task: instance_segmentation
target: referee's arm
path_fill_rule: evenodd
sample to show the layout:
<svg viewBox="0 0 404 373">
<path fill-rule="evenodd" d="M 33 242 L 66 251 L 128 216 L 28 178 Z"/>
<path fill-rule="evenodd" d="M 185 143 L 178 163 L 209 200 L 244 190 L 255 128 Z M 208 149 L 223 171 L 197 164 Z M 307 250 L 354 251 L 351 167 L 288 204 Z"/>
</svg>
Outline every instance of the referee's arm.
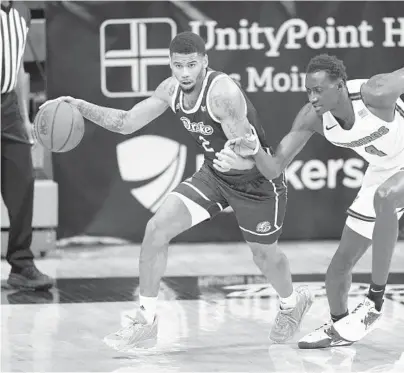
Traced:
<svg viewBox="0 0 404 373">
<path fill-rule="evenodd" d="M 24 62 L 22 59 L 20 66 L 17 77 L 17 82 L 15 90 L 17 96 L 19 109 L 29 138 L 30 143 L 32 144 L 34 143 L 32 123 L 30 122 L 28 106 L 29 98 L 29 87 L 28 80 L 26 77 L 24 66 Z"/>
</svg>

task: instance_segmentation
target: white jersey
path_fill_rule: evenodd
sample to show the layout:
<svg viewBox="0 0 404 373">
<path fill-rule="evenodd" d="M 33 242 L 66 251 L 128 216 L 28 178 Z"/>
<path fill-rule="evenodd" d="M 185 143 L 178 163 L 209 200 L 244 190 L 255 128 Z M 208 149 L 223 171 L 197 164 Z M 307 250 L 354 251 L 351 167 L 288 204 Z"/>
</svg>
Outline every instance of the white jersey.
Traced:
<svg viewBox="0 0 404 373">
<path fill-rule="evenodd" d="M 400 98 L 397 100 L 394 119 L 393 121 L 387 122 L 379 118 L 371 113 L 363 102 L 360 90 L 361 87 L 367 80 L 360 79 L 347 81 L 347 86 L 349 94 L 355 114 L 355 120 L 354 124 L 350 130 L 343 129 L 330 111 L 323 114 L 323 129 L 325 138 L 335 145 L 341 147 L 351 148 L 366 160 L 370 165 L 378 167 L 389 168 L 404 166 L 404 103 Z"/>
</svg>

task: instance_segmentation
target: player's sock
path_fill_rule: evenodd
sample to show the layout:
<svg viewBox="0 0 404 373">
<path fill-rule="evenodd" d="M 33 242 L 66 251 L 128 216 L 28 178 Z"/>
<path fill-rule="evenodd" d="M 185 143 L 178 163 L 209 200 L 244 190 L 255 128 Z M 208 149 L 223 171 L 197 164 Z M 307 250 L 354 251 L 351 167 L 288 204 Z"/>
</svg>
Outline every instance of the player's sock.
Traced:
<svg viewBox="0 0 404 373">
<path fill-rule="evenodd" d="M 289 296 L 284 298 L 280 297 L 280 305 L 281 309 L 288 309 L 293 308 L 296 306 L 297 300 L 297 294 L 295 290 L 293 288 L 292 294 Z"/>
<path fill-rule="evenodd" d="M 375 306 L 376 310 L 380 312 L 384 301 L 383 300 L 386 284 L 384 285 L 378 285 L 372 282 L 369 288 L 369 291 L 367 297 L 372 300 L 375 304 Z"/>
<path fill-rule="evenodd" d="M 147 297 L 140 295 L 139 296 L 140 309 L 148 324 L 152 324 L 154 320 L 156 314 L 157 298 L 159 297 Z"/>
<path fill-rule="evenodd" d="M 330 316 L 331 314 L 331 319 L 334 323 L 338 321 L 347 316 L 348 316 L 349 312 L 348 313 L 348 309 L 345 313 L 337 315 L 333 315 L 331 312 Z"/>
</svg>

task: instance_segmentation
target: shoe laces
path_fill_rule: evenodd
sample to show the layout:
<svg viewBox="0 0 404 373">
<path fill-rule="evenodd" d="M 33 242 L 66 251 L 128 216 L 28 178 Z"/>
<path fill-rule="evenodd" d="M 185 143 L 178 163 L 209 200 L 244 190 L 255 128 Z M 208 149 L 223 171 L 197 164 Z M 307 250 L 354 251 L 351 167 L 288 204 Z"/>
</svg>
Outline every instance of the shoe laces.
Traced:
<svg viewBox="0 0 404 373">
<path fill-rule="evenodd" d="M 330 338 L 337 337 L 338 337 L 336 333 L 334 332 L 332 327 L 330 326 L 325 328 L 324 329 L 324 333 L 327 334 Z"/>
<path fill-rule="evenodd" d="M 127 315 L 125 315 L 126 318 L 130 320 L 130 324 L 122 328 L 115 333 L 115 335 L 119 337 L 124 338 L 126 337 L 128 333 L 132 333 L 133 331 L 137 329 L 143 325 L 139 320 L 134 317 Z"/>
<path fill-rule="evenodd" d="M 289 326 L 290 322 L 294 323 L 296 322 L 294 318 L 291 315 L 291 310 L 285 310 L 281 309 L 277 316 L 276 320 L 276 324 L 279 328 L 284 329 L 288 324 Z"/>
<path fill-rule="evenodd" d="M 314 330 L 317 331 L 318 331 L 322 329 L 323 329 L 325 332 L 328 328 L 329 330 L 332 325 L 332 321 L 328 321 L 324 323 L 324 324 Z"/>
<path fill-rule="evenodd" d="M 364 302 L 362 302 L 358 304 L 352 312 L 352 314 L 356 313 L 364 306 Z"/>
<path fill-rule="evenodd" d="M 375 309 L 375 307 L 373 303 L 369 298 L 365 298 L 365 300 L 359 303 L 352 312 L 352 314 L 358 313 L 361 311 L 363 311 L 365 313 L 367 313 L 373 309 Z"/>
</svg>

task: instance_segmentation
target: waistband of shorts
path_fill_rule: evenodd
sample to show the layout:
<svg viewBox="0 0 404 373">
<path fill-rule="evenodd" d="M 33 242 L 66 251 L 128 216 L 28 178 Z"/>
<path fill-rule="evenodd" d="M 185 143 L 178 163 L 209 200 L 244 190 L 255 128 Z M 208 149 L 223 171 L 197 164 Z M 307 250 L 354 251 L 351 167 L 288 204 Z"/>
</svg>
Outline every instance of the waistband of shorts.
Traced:
<svg viewBox="0 0 404 373">
<path fill-rule="evenodd" d="M 260 172 L 256 167 L 252 168 L 249 173 L 238 175 L 227 175 L 223 173 L 220 173 L 207 163 L 205 161 L 202 168 L 215 179 L 225 183 L 229 186 L 234 187 L 246 185 L 251 183 L 262 182 L 268 180 Z M 279 176 L 271 181 L 281 187 L 287 188 L 286 182 L 284 182 L 284 175 L 283 173 Z"/>
<path fill-rule="evenodd" d="M 256 167 L 243 173 L 243 172 L 236 174 L 228 174 L 222 173 L 218 171 L 214 168 L 212 163 L 207 160 L 206 159 L 202 166 L 203 169 L 214 176 L 214 177 L 219 179 L 231 185 L 241 185 L 246 184 L 250 182 L 255 181 L 263 177 Z"/>
</svg>

